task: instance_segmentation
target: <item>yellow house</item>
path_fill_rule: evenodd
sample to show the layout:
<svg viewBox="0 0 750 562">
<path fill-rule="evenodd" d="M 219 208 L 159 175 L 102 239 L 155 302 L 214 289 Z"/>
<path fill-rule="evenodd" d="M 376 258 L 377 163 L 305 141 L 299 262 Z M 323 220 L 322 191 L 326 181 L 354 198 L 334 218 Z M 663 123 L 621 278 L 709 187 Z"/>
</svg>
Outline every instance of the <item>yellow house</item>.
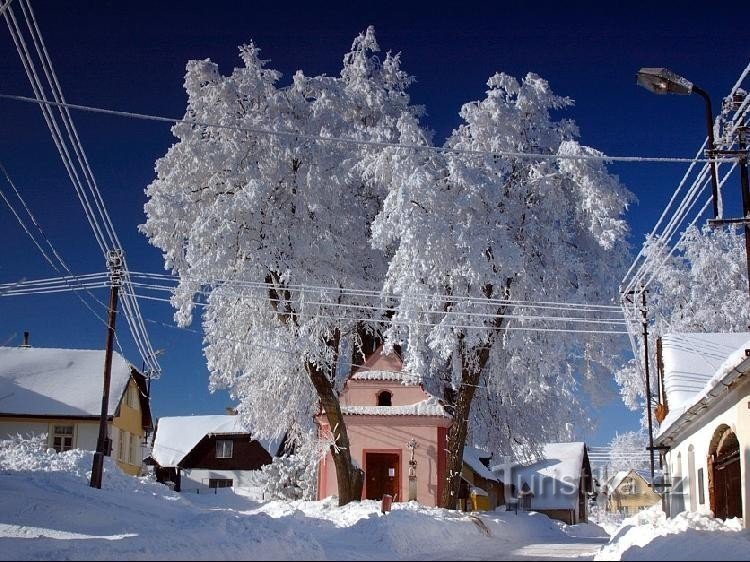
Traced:
<svg viewBox="0 0 750 562">
<path fill-rule="evenodd" d="M 634 469 L 617 472 L 607 483 L 607 511 L 621 513 L 625 515 L 632 515 L 642 510 L 661 502 L 661 496 L 653 491 L 645 478 Z"/>
<path fill-rule="evenodd" d="M 75 448 L 95 451 L 98 437 L 103 385 L 104 350 L 92 350 L 38 348 L 26 345 L 19 347 L 0 347 L 0 440 L 19 435 L 47 434 L 48 446 L 60 452 Z M 123 471 L 133 476 L 142 472 L 143 444 L 152 427 L 152 422 L 146 377 L 115 351 L 112 360 L 111 379 L 107 418 L 112 457 Z"/>
</svg>

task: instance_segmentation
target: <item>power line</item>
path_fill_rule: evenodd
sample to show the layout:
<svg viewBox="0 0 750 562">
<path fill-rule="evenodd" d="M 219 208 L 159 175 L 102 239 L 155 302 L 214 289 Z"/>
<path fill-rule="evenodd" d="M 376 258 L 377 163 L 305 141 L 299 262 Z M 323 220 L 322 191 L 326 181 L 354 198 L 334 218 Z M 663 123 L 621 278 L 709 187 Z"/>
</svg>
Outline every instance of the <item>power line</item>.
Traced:
<svg viewBox="0 0 750 562">
<path fill-rule="evenodd" d="M 520 313 L 501 314 L 466 311 L 450 311 L 443 311 L 425 312 L 429 314 L 437 314 L 447 316 L 460 316 L 480 318 L 501 318 L 525 320 L 542 320 L 563 321 L 598 324 L 624 324 L 625 320 L 621 318 L 586 318 L 578 317 L 531 315 Z M 317 306 L 379 312 L 388 312 L 393 311 L 395 307 L 374 306 L 365 304 L 356 304 L 318 301 L 300 299 L 299 306 Z M 274 298 L 267 296 L 253 295 L 233 289 L 233 294 L 247 299 L 266 302 L 284 303 L 289 301 L 283 298 Z M 133 287 L 173 293 L 174 287 L 140 283 L 132 283 Z M 209 295 L 207 291 L 197 291 L 202 295 Z M 232 283 L 227 286 L 232 287 Z"/>
<path fill-rule="evenodd" d="M 317 142 L 328 142 L 387 148 L 394 148 L 430 151 L 475 156 L 501 156 L 517 158 L 560 160 L 589 160 L 607 162 L 669 163 L 728 162 L 733 160 L 725 158 L 646 157 L 642 156 L 617 156 L 586 154 L 562 154 L 532 153 L 509 151 L 482 151 L 406 143 L 402 144 L 340 137 L 326 137 L 298 132 L 228 125 L 195 120 L 108 109 L 91 106 L 31 98 L 17 95 L 0 94 L 0 98 L 16 101 L 46 105 L 129 118 L 162 122 L 174 124 L 178 123 L 203 127 L 216 128 L 263 135 L 286 137 Z"/>
<path fill-rule="evenodd" d="M 523 312 L 506 313 L 502 314 L 471 311 L 442 310 L 444 311 L 424 311 L 427 315 L 454 316 L 469 318 L 496 318 L 517 319 L 521 321 L 540 320 L 545 321 L 602 324 L 625 324 L 625 318 L 555 315 L 536 315 Z M 64 289 L 68 280 L 64 276 L 5 284 L 0 284 L 0 295 L 5 296 L 54 290 L 59 291 Z M 380 312 L 392 312 L 396 306 L 377 306 L 361 303 L 344 303 L 331 301 L 307 300 L 305 293 L 300 293 L 298 306 L 316 306 L 349 310 Z M 248 287 L 242 282 L 223 282 L 222 287 L 229 289 L 232 293 L 245 299 L 267 302 L 286 303 L 289 299 L 248 293 L 242 290 Z M 564 307 L 539 306 L 530 301 L 510 308 L 531 309 L 537 308 L 558 310 L 564 313 L 589 313 L 590 311 Z M 131 287 L 149 290 L 174 293 L 175 286 L 129 281 Z M 80 277 L 89 282 L 105 282 L 108 276 L 106 272 L 89 274 Z M 262 288 L 266 290 L 274 287 L 270 284 L 253 284 L 249 288 L 254 289 Z M 136 273 L 134 277 L 154 278 L 159 279 L 161 275 Z M 196 294 L 205 296 L 211 293 L 207 290 L 198 290 Z M 343 287 L 327 287 L 332 290 L 343 290 Z M 425 302 L 430 302 L 429 295 L 423 295 Z M 379 296 L 375 291 L 370 296 L 375 297 Z M 609 313 L 608 309 L 595 311 Z M 505 306 L 503 301 L 498 303 Z M 167 280 L 174 281 L 174 277 Z"/>
<path fill-rule="evenodd" d="M 50 257 L 6 196 L 3 190 L 0 188 L 0 195 L 24 231 L 32 241 L 44 258 L 56 272 L 61 273 L 60 267 L 70 275 L 66 279 L 66 283 L 76 282 L 82 288 L 80 281 L 81 277 L 74 275 L 48 237 L 26 203 L 2 162 L 0 160 L 0 167 L 7 181 L 11 186 L 16 196 L 29 218 L 40 234 L 49 248 L 57 263 Z M 104 319 L 96 312 L 86 300 L 76 293 L 77 296 L 88 310 L 100 321 L 104 324 Z M 91 298 L 102 306 L 106 306 L 89 291 L 88 292 Z"/>
<path fill-rule="evenodd" d="M 453 329 L 487 329 L 488 326 L 468 325 L 445 323 L 438 323 L 420 322 L 408 320 L 403 321 L 385 318 L 349 317 L 320 314 L 314 314 L 309 316 L 310 319 L 325 319 L 343 321 L 359 321 L 374 322 L 395 325 L 433 327 L 439 327 Z M 549 332 L 578 333 L 605 334 L 627 334 L 627 331 L 607 330 L 595 330 L 529 327 L 519 326 L 505 326 L 500 331 L 526 331 Z M 168 303 L 172 303 L 170 299 L 138 294 L 136 294 L 136 298 Z M 198 301 L 192 301 L 193 306 L 206 307 L 211 306 L 207 303 Z"/>
<path fill-rule="evenodd" d="M 112 250 L 118 250 L 121 246 L 104 203 L 76 129 L 69 112 L 50 58 L 30 4 L 27 0 L 19 0 L 19 5 L 23 14 L 27 29 L 47 81 L 47 85 L 55 101 L 51 102 L 47 97 L 46 92 L 12 7 L 2 12 L 22 63 L 54 142 L 101 251 L 106 255 Z M 158 375 L 159 367 L 132 289 L 128 287 L 127 266 L 123 256 L 122 307 L 133 339 L 144 361 L 154 375 Z M 67 134 L 67 144 L 53 112 L 52 107 L 57 107 L 60 119 Z M 75 155 L 78 167 L 71 156 L 71 152 Z"/>
<path fill-rule="evenodd" d="M 201 281 L 201 285 L 216 286 L 230 284 L 251 287 L 266 290 L 281 290 L 296 293 L 312 292 L 333 293 L 337 295 L 360 296 L 421 302 L 454 303 L 464 303 L 484 305 L 495 305 L 549 309 L 568 310 L 582 312 L 619 312 L 622 308 L 617 305 L 611 305 L 554 301 L 529 301 L 509 299 L 431 294 L 401 294 L 372 290 L 347 288 L 342 286 L 333 286 L 302 284 L 291 284 L 280 287 L 272 283 L 237 280 L 210 279 Z M 137 272 L 131 272 L 132 277 L 171 281 L 177 283 L 179 279 L 171 275 Z"/>
</svg>

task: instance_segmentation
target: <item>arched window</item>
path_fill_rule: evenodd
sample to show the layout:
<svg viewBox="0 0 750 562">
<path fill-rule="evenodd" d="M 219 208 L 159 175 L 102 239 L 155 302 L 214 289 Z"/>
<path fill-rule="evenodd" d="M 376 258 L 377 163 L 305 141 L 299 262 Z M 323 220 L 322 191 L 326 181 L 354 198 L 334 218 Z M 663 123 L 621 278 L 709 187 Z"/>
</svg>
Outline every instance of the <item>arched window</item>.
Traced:
<svg viewBox="0 0 750 562">
<path fill-rule="evenodd" d="M 377 394 L 377 406 L 392 406 L 392 392 L 384 390 Z"/>
</svg>

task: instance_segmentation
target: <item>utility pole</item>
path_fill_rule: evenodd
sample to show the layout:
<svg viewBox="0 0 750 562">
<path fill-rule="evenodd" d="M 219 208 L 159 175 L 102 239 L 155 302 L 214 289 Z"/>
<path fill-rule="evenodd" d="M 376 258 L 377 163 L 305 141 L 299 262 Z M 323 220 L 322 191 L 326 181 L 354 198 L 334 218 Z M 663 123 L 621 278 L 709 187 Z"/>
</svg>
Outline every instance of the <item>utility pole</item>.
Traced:
<svg viewBox="0 0 750 562">
<path fill-rule="evenodd" d="M 122 252 L 119 248 L 107 252 L 107 264 L 110 271 L 110 278 L 111 282 L 108 321 L 105 352 L 102 400 L 97 448 L 94 456 L 90 486 L 100 489 L 102 484 L 104 456 L 110 453 L 110 446 L 111 442 L 108 436 L 107 424 L 111 374 L 111 370 L 115 324 L 119 290 L 122 280 Z"/>
<path fill-rule="evenodd" d="M 738 126 L 736 132 L 738 136 L 739 161 L 742 197 L 744 226 L 745 243 L 747 266 L 748 287 L 750 292 L 750 223 L 748 223 L 750 211 L 750 182 L 748 176 L 748 165 L 747 140 L 748 126 L 743 123 Z M 745 93 L 738 100 L 736 93 L 734 102 L 739 104 L 743 101 Z"/>
<path fill-rule="evenodd" d="M 652 486 L 653 486 L 655 469 L 653 451 L 654 451 L 653 438 L 652 410 L 651 399 L 650 376 L 649 362 L 648 341 L 648 329 L 647 310 L 646 295 L 647 289 L 641 286 L 642 306 L 641 310 L 642 316 L 643 337 L 644 347 L 645 388 L 646 390 L 646 402 L 649 437 L 649 453 L 651 477 Z"/>
<path fill-rule="evenodd" d="M 643 338 L 644 356 L 645 385 L 647 418 L 648 424 L 649 444 L 648 448 L 650 462 L 651 482 L 653 487 L 655 471 L 655 465 L 653 453 L 654 449 L 651 392 L 648 344 L 648 324 L 646 294 L 648 291 L 645 287 L 641 286 L 640 292 L 641 296 L 642 334 Z M 634 295 L 637 291 L 631 290 L 626 294 Z"/>
<path fill-rule="evenodd" d="M 748 176 L 748 144 L 747 140 L 748 130 L 748 124 L 742 123 L 736 127 L 734 132 L 737 140 L 737 150 L 726 150 L 716 151 L 717 155 L 726 156 L 736 156 L 738 160 L 741 188 L 743 215 L 740 219 L 719 219 L 709 220 L 708 224 L 713 227 L 730 224 L 734 225 L 742 224 L 745 238 L 746 262 L 747 271 L 748 291 L 750 291 L 750 180 Z M 738 110 L 743 103 L 747 94 L 738 90 L 728 102 L 733 109 Z"/>
</svg>

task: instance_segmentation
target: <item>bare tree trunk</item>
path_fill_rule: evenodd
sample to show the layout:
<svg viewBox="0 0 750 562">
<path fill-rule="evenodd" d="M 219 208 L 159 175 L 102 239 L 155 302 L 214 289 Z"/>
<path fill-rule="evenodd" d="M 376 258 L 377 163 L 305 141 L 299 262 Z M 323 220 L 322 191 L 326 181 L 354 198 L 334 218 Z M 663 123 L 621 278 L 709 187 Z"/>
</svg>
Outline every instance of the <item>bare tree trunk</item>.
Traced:
<svg viewBox="0 0 750 562">
<path fill-rule="evenodd" d="M 354 466 L 352 462 L 348 434 L 341 410 L 339 399 L 328 376 L 314 365 L 308 362 L 306 366 L 306 370 L 317 392 L 321 405 L 325 412 L 335 443 L 330 449 L 336 470 L 340 507 L 352 501 L 357 501 L 361 499 L 364 480 L 364 474 L 363 470 Z"/>
<path fill-rule="evenodd" d="M 330 448 L 336 471 L 340 506 L 361 499 L 364 480 L 364 471 L 354 466 L 352 462 L 348 435 L 340 406 L 339 398 L 333 382 L 325 372 L 307 360 L 304 366 L 318 396 L 320 404 L 325 413 L 335 442 Z M 281 322 L 288 326 L 299 328 L 296 311 L 292 308 L 290 291 L 281 280 L 277 272 L 270 272 L 266 278 L 266 283 L 272 285 L 269 289 L 269 302 Z M 337 329 L 331 339 L 325 343 L 334 350 L 335 358 L 333 372 L 338 361 L 338 348 L 341 335 Z"/>
<path fill-rule="evenodd" d="M 462 364 L 462 375 L 460 388 L 454 393 L 456 397 L 452 412 L 453 420 L 448 431 L 446 447 L 447 454 L 444 481 L 440 503 L 441 507 L 449 509 L 456 509 L 460 487 L 464 448 L 468 431 L 468 421 L 472 402 L 483 371 L 490 357 L 490 351 L 495 340 L 495 335 L 502 325 L 506 307 L 502 305 L 497 312 L 497 316 L 493 321 L 493 326 L 495 330 L 491 335 L 488 342 L 483 347 L 467 350 L 462 340 L 459 346 Z M 507 278 L 503 288 L 503 295 L 505 299 L 509 298 L 512 278 Z M 491 298 L 494 292 L 492 285 L 487 285 L 482 289 L 486 297 Z M 476 354 L 475 359 L 469 354 Z"/>
<path fill-rule="evenodd" d="M 465 357 L 462 357 L 462 374 L 461 385 L 456 394 L 457 398 L 453 409 L 453 421 L 448 431 L 446 448 L 447 452 L 445 480 L 440 501 L 440 506 L 449 509 L 456 509 L 460 486 L 464 448 L 468 431 L 468 420 L 472 402 L 482 371 L 488 360 L 490 347 L 488 346 L 481 349 L 475 365 L 468 367 Z"/>
</svg>

